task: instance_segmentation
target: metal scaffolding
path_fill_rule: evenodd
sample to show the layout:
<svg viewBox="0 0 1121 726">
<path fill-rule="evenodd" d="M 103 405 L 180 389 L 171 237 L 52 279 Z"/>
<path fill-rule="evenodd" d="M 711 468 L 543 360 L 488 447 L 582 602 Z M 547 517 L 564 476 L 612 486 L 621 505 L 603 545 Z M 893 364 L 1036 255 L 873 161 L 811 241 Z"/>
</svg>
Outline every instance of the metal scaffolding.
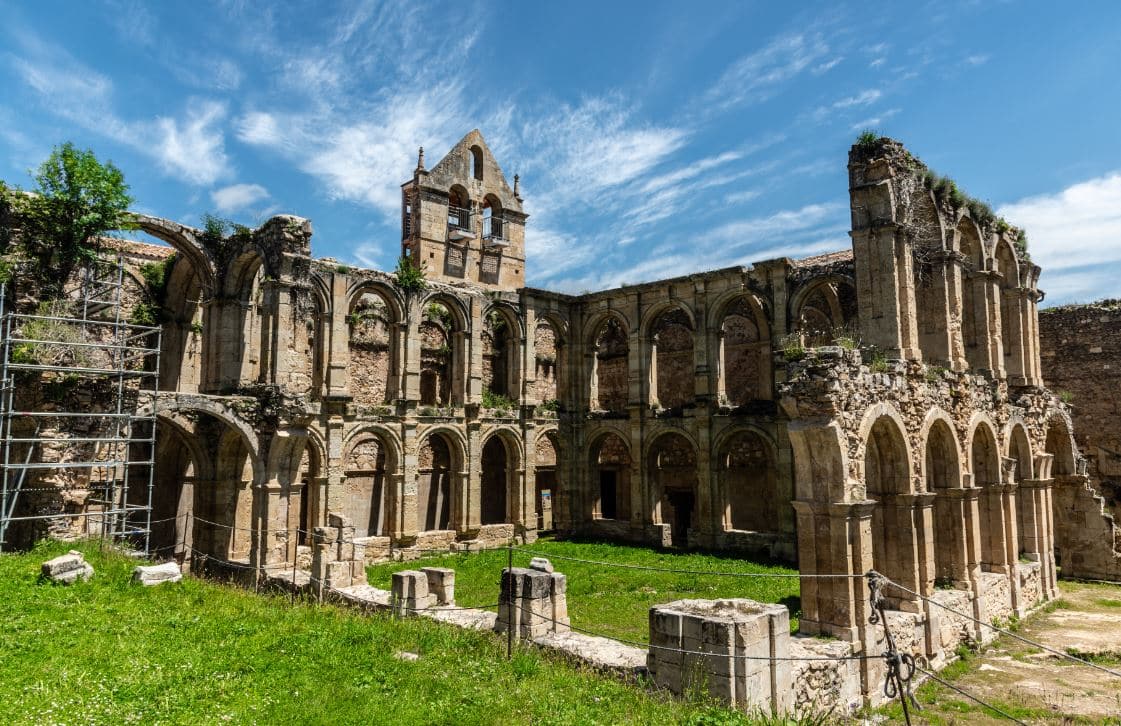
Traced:
<svg viewBox="0 0 1121 726">
<path fill-rule="evenodd" d="M 98 260 L 81 269 L 77 282 L 53 303 L 43 303 L 34 313 L 18 312 L 6 285 L 0 285 L 0 549 L 28 543 L 48 533 L 66 537 L 95 537 L 126 540 L 136 549 L 148 553 L 155 454 L 155 411 L 154 398 L 158 385 L 161 327 L 134 324 L 122 318 L 122 294 L 125 280 L 124 261 L 119 255 L 114 261 Z"/>
</svg>

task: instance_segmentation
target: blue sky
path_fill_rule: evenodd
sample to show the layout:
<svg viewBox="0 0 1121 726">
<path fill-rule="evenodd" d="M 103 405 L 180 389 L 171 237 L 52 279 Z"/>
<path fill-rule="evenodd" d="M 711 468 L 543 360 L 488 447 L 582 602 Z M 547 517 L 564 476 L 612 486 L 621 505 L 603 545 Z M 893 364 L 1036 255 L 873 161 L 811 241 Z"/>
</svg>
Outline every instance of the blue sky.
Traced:
<svg viewBox="0 0 1121 726">
<path fill-rule="evenodd" d="M 123 168 L 140 210 L 193 225 L 208 210 L 250 225 L 282 211 L 314 220 L 313 254 L 390 270 L 399 251 L 399 185 L 409 177 L 421 144 L 431 165 L 471 128 L 480 127 L 509 178 L 519 172 L 527 211 L 528 284 L 575 293 L 785 255 L 802 256 L 848 247 L 846 151 L 861 129 L 871 128 L 901 140 L 923 160 L 1027 230 L 1049 304 L 1117 295 L 1121 258 L 1121 3 L 990 2 L 872 3 L 498 3 L 144 3 L 131 0 L 17 3 L 0 2 L 0 178 L 20 184 L 57 142 L 72 140 Z"/>
</svg>

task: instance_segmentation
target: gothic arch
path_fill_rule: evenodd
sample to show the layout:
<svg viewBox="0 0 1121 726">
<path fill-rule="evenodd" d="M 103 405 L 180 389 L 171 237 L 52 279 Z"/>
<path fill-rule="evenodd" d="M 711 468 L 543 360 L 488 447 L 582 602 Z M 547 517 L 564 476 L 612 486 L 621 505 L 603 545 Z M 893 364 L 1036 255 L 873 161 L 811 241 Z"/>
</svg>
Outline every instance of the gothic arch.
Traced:
<svg viewBox="0 0 1121 726">
<path fill-rule="evenodd" d="M 777 487 L 777 451 L 772 439 L 755 426 L 740 426 L 719 436 L 714 448 L 724 529 L 760 532 L 778 532 L 781 519 L 780 509 L 782 505 Z"/>
<path fill-rule="evenodd" d="M 734 407 L 745 405 L 753 400 L 768 400 L 772 398 L 772 389 L 771 330 L 763 306 L 755 295 L 742 293 L 726 298 L 717 308 L 714 349 L 717 363 L 717 394 L 720 400 Z"/>
<path fill-rule="evenodd" d="M 791 298 L 790 308 L 792 325 L 805 338 L 805 345 L 812 347 L 832 344 L 837 332 L 853 326 L 857 317 L 855 282 L 845 275 L 830 275 L 811 279 L 799 287 Z"/>
<path fill-rule="evenodd" d="M 653 436 L 646 450 L 645 463 L 648 485 L 654 500 L 652 510 L 655 522 L 670 525 L 671 540 L 675 546 L 687 546 L 689 542 L 689 533 L 699 525 L 699 482 L 697 470 L 697 447 L 695 441 L 685 432 L 678 430 L 667 430 Z"/>
<path fill-rule="evenodd" d="M 619 432 L 612 430 L 598 432 L 590 439 L 588 449 L 589 478 L 592 489 L 587 500 L 591 510 L 585 515 L 591 518 L 613 519 L 628 521 L 631 517 L 631 471 L 633 462 L 628 442 Z"/>
<path fill-rule="evenodd" d="M 506 428 L 497 428 L 488 433 L 481 441 L 480 457 L 480 521 L 481 525 L 509 523 L 517 519 L 516 513 L 522 456 L 520 441 L 515 433 Z"/>
<path fill-rule="evenodd" d="M 629 385 L 631 348 L 629 329 L 623 316 L 609 311 L 597 318 L 596 327 L 591 328 L 588 349 L 591 353 L 588 360 L 589 372 L 589 408 L 620 412 L 625 410 L 630 400 Z"/>
<path fill-rule="evenodd" d="M 200 231 L 168 220 L 141 214 L 134 214 L 134 219 L 139 229 L 168 244 L 189 261 L 199 277 L 200 284 L 208 298 L 217 292 L 217 273 L 215 264 L 210 254 L 198 241 Z"/>
<path fill-rule="evenodd" d="M 665 409 L 676 409 L 693 404 L 695 397 L 695 366 L 696 326 L 691 312 L 683 305 L 672 303 L 654 308 L 661 312 L 648 316 L 644 328 L 646 332 L 643 340 L 648 367 L 649 402 Z"/>
</svg>

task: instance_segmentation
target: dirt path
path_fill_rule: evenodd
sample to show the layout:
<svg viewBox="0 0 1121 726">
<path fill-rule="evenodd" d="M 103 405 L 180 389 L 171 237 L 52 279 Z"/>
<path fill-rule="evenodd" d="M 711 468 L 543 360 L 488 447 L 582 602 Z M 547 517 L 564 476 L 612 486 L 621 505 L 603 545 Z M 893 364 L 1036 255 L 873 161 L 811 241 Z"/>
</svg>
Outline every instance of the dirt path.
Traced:
<svg viewBox="0 0 1121 726">
<path fill-rule="evenodd" d="M 983 653 L 948 667 L 941 675 L 958 687 L 998 707 L 1022 721 L 1034 724 L 1121 724 L 1121 679 L 1048 653 L 1004 635 Z M 1052 648 L 1090 658 L 1096 663 L 1121 672 L 1121 586 L 1061 582 L 1061 596 L 1050 611 L 1031 617 L 1016 633 Z M 942 686 L 927 683 L 918 692 L 924 708 L 912 722 L 918 724 L 1007 724 L 1006 720 Z"/>
</svg>

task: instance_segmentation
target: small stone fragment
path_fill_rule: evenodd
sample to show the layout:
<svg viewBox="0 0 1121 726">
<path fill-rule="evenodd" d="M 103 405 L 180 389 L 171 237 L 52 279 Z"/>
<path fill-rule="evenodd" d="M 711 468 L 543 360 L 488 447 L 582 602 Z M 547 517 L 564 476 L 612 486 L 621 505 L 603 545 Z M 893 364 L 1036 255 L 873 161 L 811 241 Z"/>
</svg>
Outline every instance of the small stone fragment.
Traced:
<svg viewBox="0 0 1121 726">
<path fill-rule="evenodd" d="M 158 565 L 152 566 L 138 566 L 133 570 L 132 581 L 145 586 L 153 586 L 168 582 L 179 582 L 183 579 L 180 567 L 174 562 L 169 562 Z"/>
<path fill-rule="evenodd" d="M 550 561 L 546 558 L 540 557 L 533 557 L 530 562 L 530 569 L 531 569 L 551 574 L 554 572 L 554 568 Z"/>
<path fill-rule="evenodd" d="M 403 651 L 398 651 L 393 655 L 396 659 L 404 661 L 416 661 L 420 658 L 419 654 L 411 652 Z"/>
<path fill-rule="evenodd" d="M 81 552 L 72 549 L 68 554 L 59 556 L 45 562 L 41 566 L 41 577 L 64 584 L 71 584 L 79 580 L 87 581 L 94 575 L 94 569 L 85 560 Z"/>
</svg>

